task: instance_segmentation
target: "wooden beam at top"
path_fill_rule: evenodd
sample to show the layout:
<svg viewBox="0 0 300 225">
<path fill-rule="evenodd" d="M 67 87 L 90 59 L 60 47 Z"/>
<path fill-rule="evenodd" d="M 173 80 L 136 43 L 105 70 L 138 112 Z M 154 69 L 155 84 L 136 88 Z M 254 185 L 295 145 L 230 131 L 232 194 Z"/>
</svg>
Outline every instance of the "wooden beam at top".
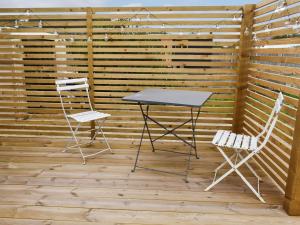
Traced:
<svg viewBox="0 0 300 225">
<path fill-rule="evenodd" d="M 93 7 L 94 12 L 136 12 L 144 10 L 155 11 L 237 11 L 242 10 L 242 6 L 236 5 L 234 6 L 177 6 L 155 7 Z M 3 12 L 7 13 L 8 12 L 14 12 L 19 13 L 21 12 L 26 13 L 27 10 L 30 10 L 30 12 L 86 12 L 86 7 L 78 7 L 72 8 L 65 7 L 63 8 L 0 8 L 0 13 Z"/>
</svg>

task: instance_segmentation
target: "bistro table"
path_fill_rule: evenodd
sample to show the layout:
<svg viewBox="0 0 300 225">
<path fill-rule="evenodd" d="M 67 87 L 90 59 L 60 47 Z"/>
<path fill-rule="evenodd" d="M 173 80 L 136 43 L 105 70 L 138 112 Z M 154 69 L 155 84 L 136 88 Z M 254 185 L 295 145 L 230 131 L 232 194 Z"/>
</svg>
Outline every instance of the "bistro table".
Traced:
<svg viewBox="0 0 300 225">
<path fill-rule="evenodd" d="M 191 157 L 193 154 L 198 159 L 198 155 L 197 150 L 195 134 L 196 127 L 196 123 L 199 116 L 201 107 L 209 98 L 213 94 L 209 92 L 177 90 L 163 89 L 152 88 L 150 89 L 146 89 L 137 93 L 127 96 L 122 99 L 125 101 L 136 102 L 139 106 L 144 120 L 144 124 L 138 148 L 134 165 L 132 172 L 134 172 L 137 167 L 140 168 L 169 173 L 185 176 L 185 181 L 187 182 L 188 171 L 190 167 L 190 163 Z M 147 131 L 152 148 L 153 152 L 160 149 L 155 149 L 154 142 L 169 134 L 171 134 L 189 146 L 189 153 L 185 153 L 173 151 L 172 152 L 188 155 L 187 165 L 185 173 L 178 173 L 166 171 L 143 167 L 138 165 L 138 160 L 140 153 L 142 143 L 144 135 L 146 129 Z M 167 128 L 166 126 L 149 115 L 149 111 L 150 105 L 168 105 L 190 107 L 190 118 L 179 125 L 171 129 Z M 187 140 L 175 133 L 175 130 L 190 122 L 191 122 L 191 132 L 192 138 L 191 142 Z M 148 125 L 148 120 L 156 124 L 165 130 L 165 133 L 154 139 L 151 135 L 151 131 Z M 195 152 L 192 154 L 192 149 Z M 196 112 L 196 115 L 193 114 Z"/>
</svg>

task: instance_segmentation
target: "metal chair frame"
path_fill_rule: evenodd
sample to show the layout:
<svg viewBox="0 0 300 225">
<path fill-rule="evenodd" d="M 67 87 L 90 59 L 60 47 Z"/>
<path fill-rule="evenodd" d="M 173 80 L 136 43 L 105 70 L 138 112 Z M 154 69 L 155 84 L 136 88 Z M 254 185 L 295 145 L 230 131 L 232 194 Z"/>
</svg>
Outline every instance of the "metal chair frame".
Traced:
<svg viewBox="0 0 300 225">
<path fill-rule="evenodd" d="M 256 196 L 261 202 L 265 203 L 265 201 L 262 197 L 260 193 L 260 188 L 259 184 L 261 180 L 260 176 L 256 173 L 254 169 L 248 162 L 248 160 L 252 159 L 255 155 L 259 154 L 261 150 L 265 147 L 270 137 L 278 119 L 278 116 L 283 104 L 283 96 L 281 92 L 280 92 L 274 106 L 272 111 L 266 124 L 262 131 L 255 137 L 251 136 L 246 136 L 240 135 L 227 131 L 219 130 L 216 134 L 212 142 L 217 148 L 225 160 L 222 164 L 218 166 L 215 170 L 213 181 L 204 191 L 208 191 L 228 176 L 234 172 L 235 172 L 250 189 Z M 257 188 L 255 189 L 252 185 L 239 170 L 242 165 L 246 165 L 246 166 L 250 171 L 257 179 Z M 217 177 L 217 172 L 227 164 L 231 167 L 228 171 L 218 178 Z M 226 149 L 231 149 L 235 152 L 229 157 L 225 152 Z M 265 136 L 258 147 L 257 145 L 258 141 L 264 136 Z M 246 153 L 246 156 L 241 155 L 242 151 Z"/>
<path fill-rule="evenodd" d="M 83 160 L 83 164 L 86 164 L 86 158 L 94 156 L 106 151 L 113 153 L 111 148 L 104 133 L 102 128 L 103 124 L 110 114 L 102 113 L 95 111 L 92 106 L 91 101 L 88 90 L 89 86 L 86 78 L 79 78 L 75 79 L 55 80 L 57 92 L 58 91 L 63 112 L 66 119 L 71 132 L 72 138 L 67 144 L 63 152 L 65 152 L 70 149 L 78 149 L 80 153 Z M 85 90 L 87 97 L 90 111 L 83 112 L 74 114 L 67 114 L 65 106 L 63 99 L 64 98 L 62 92 L 67 91 L 78 91 L 81 90 Z M 90 129 L 83 132 L 94 131 L 94 134 L 90 141 L 86 143 L 81 143 L 77 136 L 80 132 L 79 131 L 82 123 L 89 122 L 95 121 L 95 129 Z M 84 154 L 81 146 L 86 145 L 91 145 L 96 139 L 96 137 L 99 133 L 100 132 L 103 138 L 107 148 L 103 149 L 91 154 Z M 77 122 L 77 126 L 73 127 L 70 120 L 71 119 Z M 76 143 L 70 146 L 70 142 L 74 141 Z"/>
</svg>

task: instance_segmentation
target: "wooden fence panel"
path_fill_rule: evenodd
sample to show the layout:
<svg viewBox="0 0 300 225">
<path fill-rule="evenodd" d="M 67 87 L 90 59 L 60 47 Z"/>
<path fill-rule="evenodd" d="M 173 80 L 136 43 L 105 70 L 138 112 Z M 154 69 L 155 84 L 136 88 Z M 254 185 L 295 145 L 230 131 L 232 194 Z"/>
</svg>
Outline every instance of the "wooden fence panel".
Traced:
<svg viewBox="0 0 300 225">
<path fill-rule="evenodd" d="M 271 0 L 267 0 L 258 4 L 255 12 L 251 56 L 251 62 L 249 67 L 248 80 L 248 91 L 246 101 L 243 131 L 249 134 L 255 135 L 260 132 L 267 119 L 276 98 L 278 91 L 282 91 L 285 97 L 285 101 L 283 109 L 279 117 L 279 121 L 273 133 L 269 143 L 257 159 L 258 162 L 276 183 L 280 189 L 284 192 L 288 173 L 295 122 L 297 111 L 300 89 L 299 77 L 300 73 L 299 64 L 300 64 L 299 51 L 300 41 L 298 37 L 298 30 L 294 28 L 296 22 L 300 12 L 299 1 L 289 0 L 283 10 L 277 10 L 280 2 Z"/>
<path fill-rule="evenodd" d="M 0 126 L 1 134 L 7 136 L 35 136 L 62 137 L 69 134 L 54 83 L 56 79 L 70 77 L 87 77 L 88 72 L 86 10 L 79 10 L 75 13 L 56 12 L 56 8 L 45 12 L 35 13 L 31 10 L 27 12 L 24 8 L 17 10 L 12 10 L 9 16 L 10 10 L 6 10 L 4 14 L 0 13 L 0 25 L 3 29 L 0 33 L 0 46 L 1 100 L 0 104 L 1 110 L 1 117 Z M 73 109 L 86 107 L 86 104 L 74 105 Z"/>
<path fill-rule="evenodd" d="M 300 177 L 300 172 L 295 172 L 298 167 L 289 167 L 291 154 L 297 156 L 294 138 L 299 129 L 300 59 L 299 19 L 300 11 L 300 0 L 287 0 L 284 10 L 278 10 L 278 0 L 266 0 L 256 5 L 252 28 L 241 27 L 244 7 L 238 6 L 157 7 L 87 8 L 0 9 L 0 86 L 1 90 L 0 103 L 0 136 L 15 136 L 30 137 L 34 136 L 65 137 L 69 134 L 54 83 L 55 79 L 64 78 L 87 77 L 91 86 L 92 101 L 97 110 L 113 114 L 104 127 L 109 138 L 138 139 L 143 122 L 137 105 L 121 101 L 122 97 L 150 87 L 189 90 L 211 91 L 215 94 L 202 108 L 197 129 L 199 143 L 209 143 L 218 129 L 232 130 L 233 118 L 243 121 L 242 131 L 247 134 L 255 135 L 259 133 L 266 121 L 279 91 L 283 92 L 285 101 L 278 123 L 268 144 L 256 160 L 282 191 L 285 191 L 288 174 L 293 174 L 289 178 L 291 184 L 295 184 L 295 178 Z M 189 117 L 190 111 L 183 107 L 152 106 L 151 114 L 165 123 L 171 128 Z M 80 94 L 70 95 L 66 102 L 76 100 L 76 104 L 68 104 L 72 112 L 79 111 L 87 107 L 86 102 L 79 103 L 84 97 Z M 240 37 L 245 37 L 246 30 L 252 35 L 251 44 L 246 41 L 246 49 L 241 49 Z M 243 86 L 246 82 L 247 90 L 242 98 L 237 98 L 237 87 Z M 189 125 L 185 125 L 177 132 L 189 138 Z M 238 60 L 244 56 L 251 59 L 245 68 L 237 68 L 244 63 Z M 152 123 L 150 127 L 156 137 L 163 130 Z M 293 196 L 299 196 L 290 184 L 288 196 L 294 202 Z M 236 124 L 235 130 L 239 130 L 241 122 Z M 83 128 L 88 128 L 94 124 L 86 124 Z M 236 105 L 243 108 L 235 110 Z M 237 76 L 246 74 L 242 79 Z M 172 136 L 167 136 L 171 140 L 175 140 Z M 250 19 L 246 24 L 252 25 Z M 236 103 L 237 99 L 242 102 Z"/>
<path fill-rule="evenodd" d="M 121 98 L 134 92 L 153 87 L 162 88 L 211 91 L 215 93 L 203 108 L 200 117 L 198 125 L 198 140 L 202 142 L 210 141 L 217 129 L 231 129 L 232 124 L 234 101 L 236 97 L 237 63 L 239 37 L 240 33 L 240 23 L 238 19 L 241 15 L 241 8 L 226 9 L 210 7 L 201 9 L 193 8 L 194 12 L 183 11 L 179 9 L 157 8 L 154 12 L 144 8 L 136 8 L 134 12 L 123 10 L 121 14 L 116 10 L 109 13 L 96 9 L 93 20 L 95 88 L 95 104 L 98 109 L 113 114 L 112 118 L 107 124 L 107 128 L 115 137 L 128 138 L 139 138 L 143 121 L 137 105 L 122 102 Z M 189 109 L 182 107 L 163 107 L 153 107 L 151 112 L 154 117 L 161 119 L 171 127 L 175 126 L 189 117 Z M 189 124 L 178 131 L 186 137 L 190 137 Z M 162 130 L 153 124 L 150 129 L 154 131 L 154 136 L 158 135 Z M 215 10 L 219 12 L 209 12 Z"/>
<path fill-rule="evenodd" d="M 2 135 L 63 137 L 69 134 L 55 89 L 54 80 L 60 78 L 89 77 L 92 87 L 93 103 L 97 110 L 113 114 L 104 126 L 109 138 L 138 138 L 142 124 L 142 119 L 136 105 L 124 102 L 120 99 L 124 96 L 151 87 L 211 91 L 215 93 L 202 110 L 198 125 L 198 142 L 209 142 L 217 129 L 231 129 L 236 96 L 237 64 L 242 10 L 241 6 L 212 6 L 210 7 L 161 7 L 139 8 L 132 7 L 118 8 L 32 9 L 12 9 L 0 10 L 0 26 L 4 27 L 0 34 L 0 82 L 2 95 L 0 103 L 1 111 L 0 130 Z M 153 107 L 153 115 L 160 118 L 171 127 L 189 117 L 189 110 L 182 107 Z M 189 124 L 181 128 L 178 132 L 189 138 Z M 156 135 L 163 130 L 153 124 L 151 128 Z M 77 110 L 86 107 L 86 103 L 78 106 L 73 105 L 72 109 Z"/>
</svg>

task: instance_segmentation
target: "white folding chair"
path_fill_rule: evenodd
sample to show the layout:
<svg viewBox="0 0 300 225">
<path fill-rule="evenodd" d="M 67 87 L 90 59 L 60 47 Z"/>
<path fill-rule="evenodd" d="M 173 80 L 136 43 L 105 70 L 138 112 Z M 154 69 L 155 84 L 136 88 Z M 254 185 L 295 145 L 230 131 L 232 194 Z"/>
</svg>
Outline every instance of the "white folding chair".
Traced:
<svg viewBox="0 0 300 225">
<path fill-rule="evenodd" d="M 102 130 L 102 126 L 106 118 L 110 116 L 109 114 L 98 112 L 93 109 L 88 91 L 89 86 L 86 78 L 80 78 L 76 79 L 55 80 L 57 90 L 59 94 L 60 99 L 63 111 L 72 135 L 72 140 L 76 143 L 71 146 L 67 145 L 65 150 L 63 152 L 67 150 L 76 148 L 79 150 L 83 160 L 83 164 L 87 163 L 85 158 L 93 156 L 108 150 L 112 153 L 111 148 Z M 101 133 L 107 148 L 101 150 L 91 154 L 84 154 L 81 146 L 93 143 L 100 130 Z M 95 121 L 95 128 L 84 132 L 94 131 L 93 137 L 91 139 L 88 143 L 81 143 L 77 135 L 79 132 L 80 127 L 82 123 L 90 122 Z M 72 111 L 74 109 L 73 106 L 74 104 L 78 104 L 79 100 L 75 100 L 83 98 L 85 99 L 87 98 L 88 106 L 88 110 L 81 112 L 73 114 L 68 114 L 67 112 L 68 110 Z M 77 122 L 77 126 L 73 127 L 71 121 Z M 68 103 L 71 107 L 66 107 Z"/>
<path fill-rule="evenodd" d="M 283 101 L 283 94 L 280 92 L 276 101 L 273 109 L 265 126 L 261 132 L 256 136 L 251 136 L 239 134 L 236 134 L 232 132 L 223 130 L 219 130 L 214 137 L 212 142 L 217 148 L 224 158 L 225 160 L 222 164 L 217 167 L 214 172 L 215 172 L 213 182 L 205 190 L 205 192 L 209 190 L 229 175 L 234 172 L 238 175 L 257 197 L 260 201 L 265 202 L 260 193 L 259 184 L 261 179 L 255 171 L 253 167 L 247 162 L 262 150 L 268 141 L 278 119 L 278 115 L 282 107 Z M 257 179 L 257 189 L 255 189 L 239 170 L 240 167 L 245 164 L 252 173 Z M 227 163 L 231 168 L 221 176 L 216 180 L 218 171 L 226 165 Z M 233 149 L 234 152 L 229 158 L 223 149 Z M 242 155 L 242 151 L 243 152 L 247 153 Z M 261 143 L 258 145 L 259 141 Z"/>
</svg>

